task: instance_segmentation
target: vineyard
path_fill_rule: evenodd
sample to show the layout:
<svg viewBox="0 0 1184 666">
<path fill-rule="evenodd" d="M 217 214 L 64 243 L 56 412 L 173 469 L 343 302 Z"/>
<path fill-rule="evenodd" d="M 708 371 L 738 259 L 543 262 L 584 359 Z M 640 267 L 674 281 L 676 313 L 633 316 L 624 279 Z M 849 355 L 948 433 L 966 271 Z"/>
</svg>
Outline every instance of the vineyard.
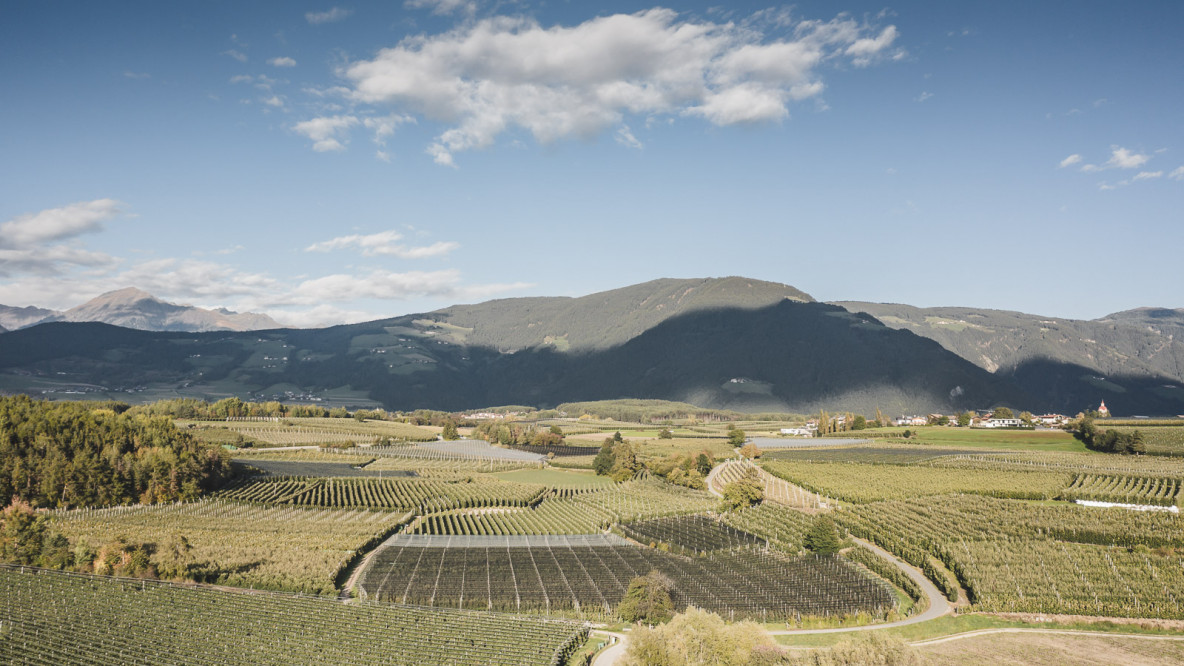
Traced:
<svg viewBox="0 0 1184 666">
<path fill-rule="evenodd" d="M 671 485 L 652 479 L 640 479 L 603 488 L 567 488 L 554 490 L 542 501 L 531 508 L 511 509 L 466 509 L 426 515 L 409 525 L 407 531 L 414 534 L 451 535 L 585 534 L 606 530 L 611 524 L 657 517 L 699 513 L 716 508 L 717 501 L 708 494 Z"/>
<path fill-rule="evenodd" d="M 1062 498 L 1068 500 L 1090 500 L 1141 505 L 1168 506 L 1176 506 L 1179 500 L 1182 480 L 1173 478 L 1108 475 L 1080 474 L 1062 494 Z"/>
<path fill-rule="evenodd" d="M 485 442 L 476 440 L 463 441 L 366 447 L 346 449 L 346 453 L 378 458 L 375 464 L 381 463 L 380 469 L 390 465 L 398 465 L 405 469 L 409 466 L 417 468 L 427 463 L 444 463 L 441 468 L 458 469 L 467 466 L 495 471 L 542 465 L 544 457 L 538 454 L 491 446 Z"/>
<path fill-rule="evenodd" d="M 413 470 L 421 474 L 426 471 L 432 471 L 449 473 L 466 472 L 492 473 L 525 469 L 541 469 L 542 462 L 503 460 L 492 458 L 458 458 L 447 456 L 426 457 L 416 456 L 401 457 L 392 455 L 386 455 L 365 466 L 366 471 L 375 474 L 397 471 Z"/>
<path fill-rule="evenodd" d="M 307 463 L 344 464 L 355 466 L 374 460 L 374 456 L 369 456 L 314 449 L 287 450 L 251 449 L 241 449 L 233 453 L 236 461 L 245 462 L 252 465 L 258 462 L 300 462 Z"/>
<path fill-rule="evenodd" d="M 907 465 L 930 461 L 946 456 L 976 453 L 980 455 L 984 452 L 962 449 L 955 449 L 926 446 L 905 446 L 858 446 L 838 448 L 806 448 L 766 451 L 761 459 L 798 462 L 840 462 L 876 464 Z"/>
<path fill-rule="evenodd" d="M 550 666 L 563 663 L 571 650 L 585 639 L 588 629 L 570 623 L 499 614 L 407 607 L 376 603 L 344 604 L 320 598 L 239 592 L 126 579 L 118 579 L 0 566 L 0 662 L 16 665 L 152 664 L 173 663 L 236 665 L 312 663 L 352 664 L 411 663 L 427 665 L 481 665 L 490 664 Z"/>
<path fill-rule="evenodd" d="M 600 449 L 600 445 L 590 446 L 556 445 L 552 446 L 518 445 L 511 445 L 511 449 L 546 456 L 562 457 L 585 456 L 595 456 Z"/>
<path fill-rule="evenodd" d="M 935 557 L 955 572 L 978 610 L 1053 613 L 1083 613 L 1132 617 L 1184 618 L 1179 591 L 1184 588 L 1184 565 L 1177 554 L 1184 545 L 1184 525 L 1175 515 L 1086 508 L 1070 505 L 1050 506 L 973 496 L 946 496 L 867 504 L 835 515 L 855 535 L 871 540 L 937 577 L 927 558 Z"/>
<path fill-rule="evenodd" d="M 55 528 L 73 541 L 97 548 L 118 538 L 133 537 L 137 541 L 156 545 L 151 561 L 161 563 L 168 545 L 183 535 L 191 548 L 188 555 L 198 580 L 226 585 L 323 594 L 335 594 L 335 578 L 353 559 L 357 550 L 376 542 L 410 519 L 410 515 L 350 509 L 314 509 L 255 506 L 221 500 L 205 500 L 193 503 L 60 511 L 52 513 Z"/>
<path fill-rule="evenodd" d="M 1118 548 L 1051 541 L 1032 541 L 1024 543 L 1004 542 L 964 542 L 957 554 L 958 570 L 976 606 L 982 610 L 999 612 L 1074 613 L 1108 616 L 1184 619 L 1184 569 L 1178 557 Z"/>
<path fill-rule="evenodd" d="M 251 479 L 241 481 L 217 494 L 224 499 L 257 503 L 338 508 L 358 508 L 414 511 L 419 514 L 458 508 L 494 507 L 498 506 L 523 507 L 539 503 L 547 490 L 544 486 L 501 481 L 487 476 L 472 475 L 468 476 L 457 475 L 450 479 L 439 478 L 427 479 L 331 478 Z"/>
<path fill-rule="evenodd" d="M 1173 426 L 1144 426 L 1134 427 L 1126 426 L 1114 427 L 1113 429 L 1121 433 L 1127 434 L 1139 431 L 1143 437 L 1147 453 L 1161 455 L 1184 456 L 1184 425 L 1177 425 Z M 1103 430 L 1111 429 L 1110 425 L 1104 422 L 1098 422 L 1099 428 Z"/>
<path fill-rule="evenodd" d="M 90 571 L 112 571 L 111 557 L 149 558 L 136 572 L 255 589 L 239 593 L 194 586 L 0 567 L 0 663 L 49 663 L 201 661 L 207 663 L 558 663 L 588 632 L 575 623 L 539 620 L 541 614 L 613 623 L 631 580 L 655 570 L 669 579 L 677 609 L 693 605 L 732 618 L 774 622 L 862 613 L 881 618 L 897 608 L 897 587 L 918 603 L 905 605 L 913 614 L 925 606 L 922 589 L 900 568 L 861 545 L 835 556 L 810 555 L 806 542 L 821 550 L 818 514 L 827 511 L 843 531 L 877 544 L 923 571 L 949 599 L 970 598 L 969 610 L 1184 619 L 1184 523 L 1177 514 L 1087 507 L 1052 500 L 1087 500 L 1174 508 L 1184 503 L 1184 458 L 1087 453 L 1064 432 L 987 432 L 931 427 L 906 443 L 830 440 L 838 446 L 766 450 L 759 463 L 731 458 L 708 477 L 716 493 L 755 470 L 765 490 L 762 504 L 722 513 L 720 498 L 664 480 L 658 461 L 695 459 L 704 450 L 722 459 L 734 456 L 720 425 L 702 431 L 714 437 L 635 441 L 639 471 L 624 483 L 562 466 L 590 466 L 600 444 L 507 448 L 476 440 L 439 441 L 433 430 L 398 423 L 341 419 L 293 419 L 286 421 L 230 421 L 208 429 L 277 446 L 353 442 L 358 445 L 328 450 L 238 450 L 233 454 L 239 477 L 197 502 L 50 511 L 50 527 L 70 540 L 68 552 L 89 553 Z M 1184 427 L 1140 427 L 1149 445 L 1184 450 Z M 578 428 L 611 432 L 623 426 L 615 422 Z M 360 599 L 345 605 L 325 597 L 352 594 Z M 658 430 L 639 426 L 628 438 Z"/>
<path fill-rule="evenodd" d="M 612 543 L 601 545 L 575 545 L 565 542 L 529 545 L 505 545 L 489 537 L 488 546 L 440 547 L 437 540 L 419 544 L 413 538 L 384 547 L 372 558 L 361 584 L 367 595 L 381 599 L 430 606 L 573 614 L 594 619 L 611 619 L 631 579 L 657 569 L 673 581 L 672 598 L 680 609 L 690 605 L 711 610 L 727 617 L 782 621 L 797 614 L 818 616 L 866 613 L 881 614 L 894 607 L 894 598 L 886 584 L 870 577 L 841 558 L 808 556 L 790 558 L 752 548 L 694 558 L 683 557 L 656 549 Z"/>
<path fill-rule="evenodd" d="M 1053 499 L 1072 481 L 1072 476 L 1065 472 L 1043 471 L 1005 471 L 970 469 L 944 469 L 916 466 L 876 465 L 820 462 L 788 462 L 781 459 L 761 464 L 770 473 L 811 491 L 843 501 L 857 503 L 950 493 L 970 493 L 1020 499 Z"/>
<path fill-rule="evenodd" d="M 346 442 L 371 442 L 379 438 L 388 438 L 405 441 L 429 442 L 437 439 L 436 432 L 430 429 L 397 422 L 368 420 L 360 422 L 352 419 L 330 418 L 288 418 L 280 420 L 249 420 L 218 422 L 217 429 L 223 428 L 242 435 L 246 438 L 276 446 Z M 196 422 L 199 428 L 211 428 L 211 422 Z M 181 421 L 179 426 L 188 423 Z"/>
<path fill-rule="evenodd" d="M 722 521 L 735 528 L 753 534 L 769 543 L 771 547 L 792 554 L 801 551 L 804 537 L 812 522 L 812 517 L 799 511 L 769 503 L 764 503 L 747 509 L 727 512 L 721 516 Z"/>
<path fill-rule="evenodd" d="M 265 475 L 287 477 L 301 476 L 306 477 L 357 477 L 382 476 L 381 472 L 368 469 L 364 466 L 374 460 L 355 456 L 354 462 L 304 462 L 271 460 L 254 458 L 247 461 L 241 458 L 235 461 L 244 463 Z M 398 472 L 388 471 L 386 476 L 399 476 Z M 405 471 L 403 475 L 413 476 L 415 472 Z"/>
<path fill-rule="evenodd" d="M 747 461 L 729 461 L 723 464 L 712 480 L 712 488 L 720 493 L 727 484 L 740 479 L 751 469 L 756 469 L 764 487 L 765 499 L 771 502 L 806 510 L 814 510 L 829 507 L 833 501 L 769 473 Z"/>
<path fill-rule="evenodd" d="M 1184 461 L 1168 457 L 1115 455 L 1090 452 L 1013 452 L 1004 454 L 962 454 L 943 457 L 928 463 L 937 467 L 954 467 L 968 469 L 1029 471 L 1033 470 L 1105 473 L 1128 475 L 1184 476 Z"/>
<path fill-rule="evenodd" d="M 617 527 L 624 536 L 642 544 L 648 544 L 652 547 L 659 545 L 665 550 L 691 556 L 751 547 L 769 547 L 766 540 L 717 520 L 700 515 L 663 518 L 622 524 Z"/>
</svg>

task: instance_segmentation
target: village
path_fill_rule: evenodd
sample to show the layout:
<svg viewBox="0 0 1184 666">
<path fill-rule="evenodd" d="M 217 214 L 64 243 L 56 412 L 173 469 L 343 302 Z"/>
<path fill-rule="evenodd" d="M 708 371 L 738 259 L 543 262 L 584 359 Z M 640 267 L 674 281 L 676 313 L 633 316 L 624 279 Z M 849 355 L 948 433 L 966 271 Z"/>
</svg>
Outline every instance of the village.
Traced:
<svg viewBox="0 0 1184 666">
<path fill-rule="evenodd" d="M 929 426 L 943 426 L 993 429 L 1006 428 L 1034 429 L 1039 428 L 1066 428 L 1074 417 L 1056 413 L 1034 415 L 1025 411 L 1018 414 L 1006 406 L 992 409 L 969 411 L 952 415 L 937 413 L 922 415 L 901 415 L 877 426 L 878 421 L 868 421 L 861 417 L 852 417 L 848 423 L 848 415 L 838 415 L 826 418 L 830 425 L 824 432 L 846 432 L 890 425 L 896 427 Z M 781 428 L 779 433 L 784 436 L 812 437 L 819 436 L 819 419 L 806 420 L 804 426 Z M 1109 417 L 1110 413 L 1103 400 L 1095 411 L 1102 418 Z"/>
</svg>

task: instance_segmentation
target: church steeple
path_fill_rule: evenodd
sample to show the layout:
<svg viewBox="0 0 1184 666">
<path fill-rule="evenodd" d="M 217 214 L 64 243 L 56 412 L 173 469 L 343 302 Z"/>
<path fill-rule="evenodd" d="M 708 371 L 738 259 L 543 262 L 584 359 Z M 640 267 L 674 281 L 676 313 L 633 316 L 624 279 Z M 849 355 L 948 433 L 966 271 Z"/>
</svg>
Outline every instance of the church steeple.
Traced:
<svg viewBox="0 0 1184 666">
<path fill-rule="evenodd" d="M 1110 415 L 1109 411 L 1105 404 L 1104 399 L 1097 410 L 1100 416 L 1107 417 Z"/>
</svg>

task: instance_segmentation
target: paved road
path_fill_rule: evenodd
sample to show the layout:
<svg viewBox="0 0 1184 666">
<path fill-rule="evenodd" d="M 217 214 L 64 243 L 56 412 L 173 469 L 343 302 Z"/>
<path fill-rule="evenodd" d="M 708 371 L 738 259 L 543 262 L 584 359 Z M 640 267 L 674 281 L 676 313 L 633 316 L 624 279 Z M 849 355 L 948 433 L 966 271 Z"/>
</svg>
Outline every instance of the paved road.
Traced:
<svg viewBox="0 0 1184 666">
<path fill-rule="evenodd" d="M 617 642 L 596 655 L 592 662 L 592 666 L 612 666 L 619 659 L 624 656 L 627 645 L 628 638 L 626 634 L 611 632 L 598 632 L 607 634 L 617 639 Z"/>
</svg>

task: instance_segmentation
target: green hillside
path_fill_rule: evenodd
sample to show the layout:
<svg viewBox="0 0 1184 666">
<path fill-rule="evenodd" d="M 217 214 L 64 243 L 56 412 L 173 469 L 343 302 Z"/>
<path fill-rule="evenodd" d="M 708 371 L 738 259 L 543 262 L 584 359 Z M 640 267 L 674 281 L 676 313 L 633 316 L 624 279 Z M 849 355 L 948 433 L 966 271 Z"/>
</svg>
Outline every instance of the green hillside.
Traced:
<svg viewBox="0 0 1184 666">
<path fill-rule="evenodd" d="M 320 329 L 203 333 L 152 333 L 93 323 L 49 323 L 4 334 L 0 352 L 0 392 L 26 392 L 56 399 L 109 398 L 138 402 L 177 397 L 312 401 L 328 406 L 455 409 L 501 404 L 552 407 L 563 402 L 629 398 L 679 401 L 708 408 L 752 412 L 812 412 L 821 408 L 908 414 L 1007 405 L 1028 409 L 1075 413 L 1105 400 L 1117 414 L 1174 414 L 1184 412 L 1184 386 L 1167 370 L 1184 366 L 1179 344 L 1161 334 L 1174 319 L 1149 313 L 1115 315 L 1116 321 L 1081 322 L 961 308 L 929 309 L 847 303 L 850 309 L 819 303 L 792 287 L 736 277 L 719 279 L 659 280 L 578 298 L 506 299 L 371 322 Z M 1147 317 L 1169 323 L 1148 329 Z"/>
<path fill-rule="evenodd" d="M 553 297 L 500 299 L 474 305 L 453 306 L 430 314 L 431 320 L 451 326 L 440 326 L 441 333 L 468 344 L 508 351 L 548 345 L 559 351 L 603 350 L 619 345 L 673 316 L 706 309 L 723 308 L 754 309 L 776 304 L 786 299 L 799 302 L 813 302 L 808 294 L 787 285 L 738 277 L 697 279 L 662 279 L 576 298 Z"/>
<path fill-rule="evenodd" d="M 991 372 L 1014 373 L 1027 363 L 1048 361 L 1073 364 L 1095 372 L 1097 382 L 1102 383 L 1111 376 L 1161 377 L 1179 382 L 1184 381 L 1184 311 L 1147 308 L 1118 313 L 1093 321 L 1063 319 L 1008 311 L 953 307 L 918 308 L 910 305 L 855 302 L 835 303 L 854 312 L 867 312 L 892 328 L 907 330 L 936 341 L 947 349 Z"/>
</svg>

